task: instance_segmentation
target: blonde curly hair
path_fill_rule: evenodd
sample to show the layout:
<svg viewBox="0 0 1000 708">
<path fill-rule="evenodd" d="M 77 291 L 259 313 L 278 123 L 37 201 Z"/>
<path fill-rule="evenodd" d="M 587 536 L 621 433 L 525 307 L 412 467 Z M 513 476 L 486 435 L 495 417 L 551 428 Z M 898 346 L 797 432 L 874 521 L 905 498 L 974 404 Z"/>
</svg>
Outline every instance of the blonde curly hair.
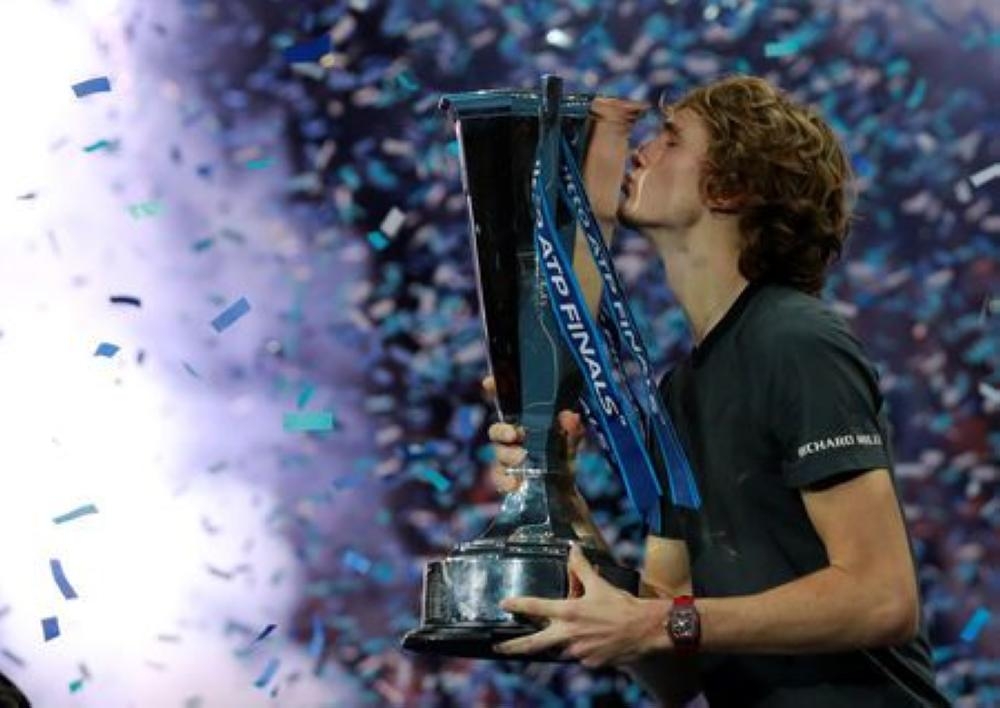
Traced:
<svg viewBox="0 0 1000 708">
<path fill-rule="evenodd" d="M 700 189 L 709 204 L 724 200 L 734 201 L 743 240 L 739 263 L 741 273 L 750 281 L 767 280 L 788 285 L 811 294 L 818 294 L 823 286 L 828 266 L 838 259 L 850 230 L 853 197 L 853 176 L 847 156 L 830 127 L 815 110 L 795 102 L 765 80 L 739 74 L 690 91 L 666 110 L 688 109 L 696 113 L 706 124 L 710 138 Z"/>
</svg>

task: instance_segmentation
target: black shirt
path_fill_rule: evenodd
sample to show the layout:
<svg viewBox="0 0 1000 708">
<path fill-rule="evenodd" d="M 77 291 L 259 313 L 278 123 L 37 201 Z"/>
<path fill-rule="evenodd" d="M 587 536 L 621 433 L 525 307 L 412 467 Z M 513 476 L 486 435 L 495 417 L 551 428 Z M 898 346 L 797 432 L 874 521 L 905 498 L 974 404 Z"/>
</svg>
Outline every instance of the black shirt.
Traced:
<svg viewBox="0 0 1000 708">
<path fill-rule="evenodd" d="M 845 323 L 820 300 L 785 286 L 751 284 L 693 353 L 660 382 L 663 398 L 692 466 L 702 499 L 701 510 L 674 509 L 665 499 L 659 535 L 684 540 L 689 550 L 694 596 L 715 597 L 756 594 L 828 566 L 825 549 L 807 515 L 800 493 L 803 488 L 833 484 L 874 468 L 892 468 L 889 428 L 875 370 Z M 778 655 L 703 654 L 700 659 L 703 686 L 711 707 L 822 708 L 826 706 L 875 707 L 948 706 L 935 687 L 928 643 L 923 628 L 916 640 L 893 648 L 826 654 Z"/>
</svg>

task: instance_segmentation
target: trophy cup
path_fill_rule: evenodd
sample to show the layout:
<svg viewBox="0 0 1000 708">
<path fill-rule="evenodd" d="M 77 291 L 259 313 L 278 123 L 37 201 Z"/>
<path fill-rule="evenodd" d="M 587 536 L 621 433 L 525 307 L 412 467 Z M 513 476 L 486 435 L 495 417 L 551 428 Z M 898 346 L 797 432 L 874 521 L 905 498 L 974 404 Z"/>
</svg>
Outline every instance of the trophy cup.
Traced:
<svg viewBox="0 0 1000 708">
<path fill-rule="evenodd" d="M 600 221 L 612 221 L 617 207 L 632 124 L 645 110 L 645 104 L 562 92 L 560 78 L 544 76 L 541 91 L 489 90 L 443 96 L 439 105 L 454 119 L 460 147 L 462 181 L 468 204 L 479 295 L 491 371 L 495 380 L 500 420 L 524 427 L 527 458 L 512 472 L 522 478 L 519 488 L 504 495 L 498 515 L 480 537 L 458 545 L 444 558 L 425 565 L 421 626 L 404 636 L 403 647 L 414 652 L 478 658 L 516 658 L 494 654 L 493 644 L 540 630 L 526 618 L 499 609 L 500 600 L 517 594 L 561 599 L 568 596 L 567 558 L 571 542 L 576 542 L 604 579 L 635 595 L 638 590 L 639 573 L 616 563 L 574 482 L 556 414 L 575 405 L 583 390 L 583 377 L 560 333 L 540 275 L 533 233 L 536 220 L 532 190 L 537 160 L 558 159 L 559 146 L 564 140 L 581 164 L 588 196 Z M 563 204 L 554 214 L 563 249 L 579 264 L 578 228 L 571 212 Z M 589 307 L 594 308 L 601 291 L 596 269 L 576 268 Z M 560 661 L 555 651 L 520 658 L 533 661 Z M 557 187 L 552 181 L 543 187 L 550 195 Z"/>
</svg>

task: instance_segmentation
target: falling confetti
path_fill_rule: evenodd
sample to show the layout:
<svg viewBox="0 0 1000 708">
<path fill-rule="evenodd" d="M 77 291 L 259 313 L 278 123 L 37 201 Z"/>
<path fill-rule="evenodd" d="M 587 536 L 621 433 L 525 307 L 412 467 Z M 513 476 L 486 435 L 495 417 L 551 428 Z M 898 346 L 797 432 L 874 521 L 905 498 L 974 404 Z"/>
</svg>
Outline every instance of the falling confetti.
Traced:
<svg viewBox="0 0 1000 708">
<path fill-rule="evenodd" d="M 104 92 L 109 92 L 111 88 L 110 80 L 105 76 L 90 79 L 74 84 L 72 87 L 74 94 L 79 98 L 95 93 Z"/>
<path fill-rule="evenodd" d="M 242 297 L 228 307 L 211 322 L 212 327 L 219 334 L 231 326 L 250 311 L 250 304 L 245 297 Z"/>
<path fill-rule="evenodd" d="M 54 579 L 58 587 L 64 598 L 68 600 L 73 599 L 77 599 L 78 595 L 67 579 L 60 560 L 56 559 L 50 559 L 50 568 Z"/>
<path fill-rule="evenodd" d="M 119 347 L 114 344 L 106 342 L 101 342 L 98 346 L 93 356 L 112 358 L 119 350 Z"/>
<path fill-rule="evenodd" d="M 98 513 L 97 507 L 93 504 L 86 504 L 54 518 L 53 519 L 54 524 L 62 524 L 80 518 L 84 516 Z"/>
</svg>

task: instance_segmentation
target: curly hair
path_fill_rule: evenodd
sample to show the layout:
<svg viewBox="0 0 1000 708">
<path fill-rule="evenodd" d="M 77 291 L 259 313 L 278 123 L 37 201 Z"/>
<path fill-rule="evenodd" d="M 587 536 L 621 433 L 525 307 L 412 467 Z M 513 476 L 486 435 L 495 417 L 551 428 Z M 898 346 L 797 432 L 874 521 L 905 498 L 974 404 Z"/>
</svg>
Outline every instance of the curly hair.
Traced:
<svg viewBox="0 0 1000 708">
<path fill-rule="evenodd" d="M 763 280 L 785 284 L 814 295 L 822 290 L 827 267 L 839 258 L 850 229 L 853 177 L 848 159 L 832 130 L 816 111 L 795 102 L 762 78 L 738 75 L 692 90 L 669 108 L 673 110 L 690 109 L 706 123 L 710 138 L 700 189 L 709 204 L 722 199 L 735 199 L 743 241 L 739 261 L 740 273 L 750 281 Z"/>
</svg>

